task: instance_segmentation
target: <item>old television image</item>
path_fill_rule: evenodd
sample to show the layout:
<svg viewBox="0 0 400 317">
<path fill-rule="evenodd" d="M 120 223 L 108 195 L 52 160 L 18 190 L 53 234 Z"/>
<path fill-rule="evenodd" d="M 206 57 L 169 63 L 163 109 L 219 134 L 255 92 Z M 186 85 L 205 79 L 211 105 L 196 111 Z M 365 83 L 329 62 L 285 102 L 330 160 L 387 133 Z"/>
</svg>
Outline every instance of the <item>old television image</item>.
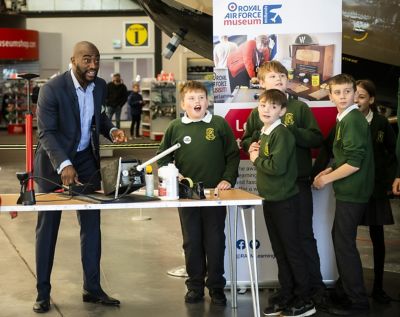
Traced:
<svg viewBox="0 0 400 317">
<path fill-rule="evenodd" d="M 334 45 L 301 45 L 295 44 L 291 46 L 292 64 L 292 69 L 293 69 L 295 78 L 300 79 L 304 76 L 309 77 L 313 74 L 318 74 L 322 82 L 333 76 L 333 71 Z"/>
</svg>

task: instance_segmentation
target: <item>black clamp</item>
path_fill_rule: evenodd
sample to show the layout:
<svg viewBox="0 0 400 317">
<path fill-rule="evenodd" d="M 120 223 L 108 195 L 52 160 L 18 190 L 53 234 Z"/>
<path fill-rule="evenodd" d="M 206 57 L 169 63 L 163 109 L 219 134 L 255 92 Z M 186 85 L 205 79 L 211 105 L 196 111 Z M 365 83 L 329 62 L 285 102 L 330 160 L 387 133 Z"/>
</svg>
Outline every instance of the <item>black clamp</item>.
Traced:
<svg viewBox="0 0 400 317">
<path fill-rule="evenodd" d="M 204 186 L 203 182 L 199 182 L 195 183 L 189 178 L 183 178 L 179 183 L 179 198 L 194 199 L 199 200 L 206 199 L 206 197 L 204 193 Z"/>
</svg>

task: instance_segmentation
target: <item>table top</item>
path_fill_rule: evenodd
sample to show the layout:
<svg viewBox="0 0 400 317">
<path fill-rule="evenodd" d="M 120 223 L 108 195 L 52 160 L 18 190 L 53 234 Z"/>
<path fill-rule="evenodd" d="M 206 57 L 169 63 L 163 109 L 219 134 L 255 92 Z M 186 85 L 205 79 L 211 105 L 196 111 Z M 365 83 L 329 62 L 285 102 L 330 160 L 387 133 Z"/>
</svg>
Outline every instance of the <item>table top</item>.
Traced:
<svg viewBox="0 0 400 317">
<path fill-rule="evenodd" d="M 304 84 L 300 82 L 297 80 L 292 80 L 290 81 L 289 81 L 287 86 L 287 90 L 291 95 L 301 97 L 311 101 L 328 100 L 329 100 L 329 90 L 327 89 L 323 89 L 320 85 L 316 86 L 312 86 L 311 83 Z"/>
<path fill-rule="evenodd" d="M 84 198 L 81 199 L 79 196 L 72 197 L 55 193 L 43 194 L 36 194 L 36 205 L 20 205 L 16 203 L 20 194 L 0 194 L 1 203 L 0 204 L 0 212 L 20 211 L 18 212 L 29 211 L 58 210 L 82 210 L 105 209 L 120 209 L 151 208 L 197 207 L 214 206 L 254 206 L 262 204 L 262 198 L 258 196 L 239 189 L 229 189 L 231 190 L 219 191 L 219 197 L 214 197 L 213 190 L 206 191 L 206 199 L 200 200 L 185 199 L 173 200 L 159 200 L 139 202 L 126 202 L 102 203 L 93 201 L 89 202 Z M 139 190 L 135 195 L 142 195 L 145 193 Z"/>
</svg>

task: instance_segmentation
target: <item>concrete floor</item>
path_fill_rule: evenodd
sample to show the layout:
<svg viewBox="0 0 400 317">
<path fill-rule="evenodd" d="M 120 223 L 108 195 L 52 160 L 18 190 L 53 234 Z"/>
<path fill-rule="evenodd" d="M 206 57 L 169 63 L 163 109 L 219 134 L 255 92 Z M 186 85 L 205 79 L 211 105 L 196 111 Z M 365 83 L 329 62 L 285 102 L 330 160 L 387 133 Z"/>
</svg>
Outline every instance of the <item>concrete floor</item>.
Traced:
<svg viewBox="0 0 400 317">
<path fill-rule="evenodd" d="M 85 317 L 90 316 L 113 316 L 162 316 L 167 317 L 228 316 L 245 317 L 252 316 L 251 294 L 238 295 L 238 309 L 234 310 L 230 308 L 230 292 L 226 291 L 229 303 L 226 308 L 212 306 L 207 295 L 204 303 L 188 305 L 183 302 L 185 292 L 184 279 L 169 276 L 165 272 L 184 263 L 181 248 L 182 243 L 178 215 L 176 209 L 165 209 L 161 210 L 149 209 L 142 212 L 153 219 L 146 221 L 135 221 L 131 219 L 140 213 L 136 210 L 114 211 L 108 210 L 102 212 L 102 237 L 103 249 L 101 266 L 102 270 L 102 285 L 108 294 L 121 300 L 121 308 L 107 307 L 85 303 L 81 299 L 82 277 L 79 247 L 79 227 L 74 212 L 64 212 L 61 224 L 52 278 L 52 310 L 45 316 Z M 0 214 L 0 317 L 29 316 L 38 316 L 31 309 L 36 296 L 34 251 L 36 215 L 32 213 L 20 213 L 16 219 L 11 220 L 8 214 Z M 400 316 L 399 294 L 400 288 L 400 201 L 396 199 L 393 203 L 397 225 L 385 227 L 386 236 L 387 256 L 385 271 L 385 290 L 398 301 L 386 306 L 380 305 L 371 301 L 371 310 L 366 316 Z M 1 150 L 0 155 L 0 193 L 13 193 L 19 191 L 19 185 L 14 172 L 24 171 L 24 152 L 16 150 Z M 370 290 L 373 279 L 371 247 L 367 228 L 359 228 L 358 244 L 362 258 L 367 288 Z M 154 150 L 126 150 L 115 151 L 114 155 L 130 156 L 144 160 L 153 155 Z M 2 144 L 21 144 L 21 137 L 8 135 L 0 130 L 0 139 Z M 270 290 L 260 290 L 261 308 L 265 306 Z M 329 316 L 319 312 L 315 316 Z"/>
</svg>

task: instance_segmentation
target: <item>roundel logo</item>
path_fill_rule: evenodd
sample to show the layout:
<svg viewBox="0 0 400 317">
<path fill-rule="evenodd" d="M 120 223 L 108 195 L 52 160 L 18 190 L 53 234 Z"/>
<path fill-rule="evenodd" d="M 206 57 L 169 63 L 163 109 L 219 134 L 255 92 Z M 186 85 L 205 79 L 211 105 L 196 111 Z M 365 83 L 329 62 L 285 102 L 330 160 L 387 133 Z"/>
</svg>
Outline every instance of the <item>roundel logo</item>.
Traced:
<svg viewBox="0 0 400 317">
<path fill-rule="evenodd" d="M 186 136 L 183 138 L 183 142 L 186 144 L 190 144 L 191 142 L 191 137 L 190 136 Z"/>
<path fill-rule="evenodd" d="M 228 4 L 228 10 L 232 11 L 236 11 L 237 7 L 237 4 L 233 2 L 232 2 Z"/>
<path fill-rule="evenodd" d="M 237 249 L 242 250 L 244 250 L 246 247 L 245 241 L 243 239 L 239 239 L 238 241 L 237 239 L 236 245 Z"/>
<path fill-rule="evenodd" d="M 260 244 L 259 240 L 256 240 L 256 248 L 257 250 L 260 246 Z M 253 241 L 252 239 L 249 243 L 251 249 L 252 248 L 253 250 Z"/>
</svg>

